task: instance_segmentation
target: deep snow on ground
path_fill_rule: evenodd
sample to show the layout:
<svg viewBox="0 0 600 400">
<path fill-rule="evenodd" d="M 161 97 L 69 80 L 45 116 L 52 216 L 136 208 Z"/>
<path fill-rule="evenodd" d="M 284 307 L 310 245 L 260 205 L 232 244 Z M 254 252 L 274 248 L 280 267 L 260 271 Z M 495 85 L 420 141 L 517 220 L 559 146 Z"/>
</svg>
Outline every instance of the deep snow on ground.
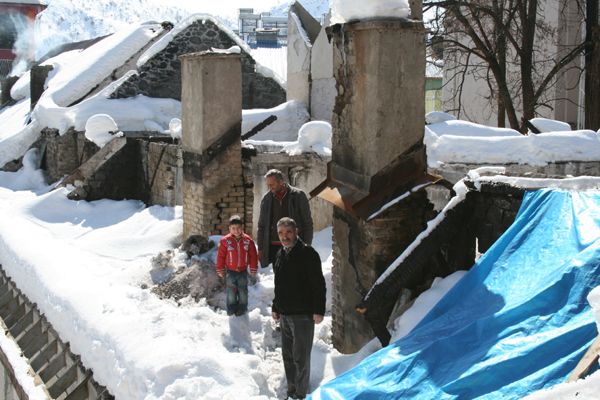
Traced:
<svg viewBox="0 0 600 400">
<path fill-rule="evenodd" d="M 273 398 L 281 395 L 285 387 L 276 324 L 270 319 L 270 304 L 273 293 L 273 276 L 271 267 L 260 270 L 260 281 L 250 289 L 249 314 L 243 317 L 228 317 L 222 309 L 211 307 L 205 302 L 161 300 L 144 287 L 152 287 L 151 258 L 159 252 L 177 246 L 180 241 L 182 224 L 180 207 L 145 207 L 141 202 L 103 200 L 91 202 L 67 200 L 65 188 L 53 190 L 44 183 L 41 171 L 36 169 L 36 151 L 29 151 L 23 169 L 14 173 L 0 172 L 0 220 L 12 222 L 0 225 L 0 263 L 30 300 L 35 302 L 74 352 L 81 355 L 84 365 L 93 369 L 95 378 L 120 399 L 182 399 L 253 398 Z M 328 311 L 325 321 L 316 329 L 311 382 L 313 388 L 349 368 L 379 347 L 377 342 L 370 343 L 363 352 L 352 356 L 340 356 L 331 346 L 331 318 Z M 331 279 L 331 227 L 316 234 L 314 246 L 319 251 L 328 285 Z M 405 325 L 414 324 L 415 315 L 407 314 Z M 426 300 L 431 305 L 436 301 Z"/>
</svg>

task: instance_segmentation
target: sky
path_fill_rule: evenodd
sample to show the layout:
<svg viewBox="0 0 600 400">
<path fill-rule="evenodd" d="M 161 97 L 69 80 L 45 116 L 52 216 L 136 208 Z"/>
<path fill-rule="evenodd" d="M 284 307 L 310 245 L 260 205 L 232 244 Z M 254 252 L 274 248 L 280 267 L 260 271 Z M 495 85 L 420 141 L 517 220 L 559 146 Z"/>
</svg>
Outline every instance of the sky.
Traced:
<svg viewBox="0 0 600 400">
<path fill-rule="evenodd" d="M 0 164 L 25 155 L 23 168 L 15 173 L 0 172 L 0 221 L 12 221 L 0 225 L 0 263 L 25 294 L 37 305 L 87 366 L 93 369 L 95 378 L 120 399 L 227 399 L 240 398 L 268 399 L 283 395 L 285 388 L 280 350 L 269 307 L 273 291 L 273 276 L 271 268 L 261 269 L 259 283 L 250 289 L 249 315 L 241 318 L 228 318 L 223 310 L 222 292 L 207 302 L 161 300 L 144 287 L 153 287 L 157 275 L 163 276 L 189 263 L 177 249 L 182 239 L 182 207 L 147 206 L 139 201 L 73 201 L 66 199 L 67 189 L 54 189 L 53 182 L 46 182 L 39 168 L 39 154 L 28 149 L 45 125 L 64 131 L 71 125 L 105 141 L 107 130 L 159 130 L 171 135 L 181 115 L 181 104 L 174 100 L 145 98 L 108 100 L 104 90 L 73 106 L 68 105 L 97 84 L 156 35 L 160 24 L 124 24 L 136 2 L 52 0 L 51 6 L 64 12 L 47 13 L 47 26 L 76 26 L 91 35 L 110 27 L 120 27 L 116 34 L 86 50 L 63 54 L 47 61 L 54 69 L 47 81 L 47 89 L 33 112 L 29 112 L 27 73 L 23 76 L 12 91 L 18 103 L 0 110 Z M 430 166 L 456 161 L 468 155 L 474 163 L 546 163 L 566 158 L 572 160 L 599 159 L 598 133 L 589 131 L 569 131 L 557 121 L 543 121 L 540 126 L 550 131 L 538 136 L 523 136 L 517 132 L 486 127 L 441 114 L 425 128 L 425 140 Z M 272 113 L 278 113 L 278 122 L 246 144 L 276 144 L 292 154 L 305 151 L 331 152 L 331 128 L 323 123 L 308 125 L 308 114 L 299 104 L 290 102 L 270 110 L 244 110 L 244 127 L 251 127 Z M 375 339 L 354 355 L 340 355 L 331 344 L 330 298 L 325 322 L 316 328 L 313 352 L 312 388 L 334 377 L 380 348 Z M 431 290 L 424 293 L 410 310 L 392 324 L 394 340 L 407 333 L 464 273 L 436 280 Z M 319 252 L 329 288 L 331 283 L 331 227 L 316 235 L 315 246 Z M 175 250 L 171 263 L 163 271 L 151 260 L 168 249 Z M 374 8 L 359 8 L 363 2 L 354 1 L 354 16 L 381 11 L 379 2 L 372 3 Z M 17 364 L 23 361 L 9 342 L 0 336 L 0 345 Z M 35 384 L 24 384 L 36 399 Z M 235 11 L 239 3 L 219 2 Z M 82 5 L 76 13 L 66 12 L 74 4 Z M 461 186 L 457 186 L 457 196 L 464 196 Z M 100 25 L 100 12 L 108 25 Z M 80 24 L 74 24 L 70 17 L 79 18 Z M 399 258 L 386 273 L 399 265 Z M 460 151 L 477 148 L 466 155 Z M 168 1 L 156 7 L 168 7 Z"/>
</svg>

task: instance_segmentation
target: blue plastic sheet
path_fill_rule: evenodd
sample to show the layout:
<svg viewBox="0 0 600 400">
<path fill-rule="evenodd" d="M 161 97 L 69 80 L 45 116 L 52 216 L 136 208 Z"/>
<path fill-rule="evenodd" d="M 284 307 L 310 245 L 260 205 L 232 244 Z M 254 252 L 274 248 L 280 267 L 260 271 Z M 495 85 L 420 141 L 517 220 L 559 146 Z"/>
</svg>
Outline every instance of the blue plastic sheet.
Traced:
<svg viewBox="0 0 600 400">
<path fill-rule="evenodd" d="M 586 297 L 593 288 L 600 285 L 600 194 L 596 192 L 573 192 L 553 190 L 541 190 L 526 193 L 516 221 L 463 278 L 440 301 L 408 335 L 365 359 L 354 368 L 318 388 L 310 397 L 315 400 L 328 399 L 344 400 L 353 399 L 517 399 L 538 390 L 563 382 L 574 368 L 598 333 L 592 311 Z"/>
</svg>

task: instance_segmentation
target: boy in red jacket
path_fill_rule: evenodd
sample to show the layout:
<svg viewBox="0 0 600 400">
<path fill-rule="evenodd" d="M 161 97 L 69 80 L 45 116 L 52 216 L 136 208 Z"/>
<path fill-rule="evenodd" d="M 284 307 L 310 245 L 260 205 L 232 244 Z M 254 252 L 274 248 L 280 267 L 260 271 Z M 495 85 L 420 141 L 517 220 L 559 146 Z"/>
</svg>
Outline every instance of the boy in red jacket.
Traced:
<svg viewBox="0 0 600 400">
<path fill-rule="evenodd" d="M 252 238 L 243 232 L 243 222 L 240 216 L 234 215 L 229 220 L 229 234 L 223 237 L 219 243 L 216 268 L 218 276 L 222 278 L 226 276 L 227 315 L 233 315 L 240 316 L 247 312 L 248 298 L 248 281 L 247 272 L 248 268 L 253 279 L 256 275 L 258 262 L 256 246 Z"/>
</svg>

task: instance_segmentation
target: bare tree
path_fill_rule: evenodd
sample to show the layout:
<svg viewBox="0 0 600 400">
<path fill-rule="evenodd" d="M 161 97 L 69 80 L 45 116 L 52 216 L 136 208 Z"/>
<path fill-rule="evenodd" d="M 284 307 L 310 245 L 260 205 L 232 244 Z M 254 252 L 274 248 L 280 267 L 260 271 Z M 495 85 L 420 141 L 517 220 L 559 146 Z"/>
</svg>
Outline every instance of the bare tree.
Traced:
<svg viewBox="0 0 600 400">
<path fill-rule="evenodd" d="M 478 79 L 485 80 L 491 90 L 488 99 L 497 111 L 498 126 L 504 126 L 507 118 L 509 126 L 522 132 L 527 132 L 527 121 L 536 116 L 536 112 L 545 107 L 552 107 L 552 89 L 561 73 L 570 68 L 579 68 L 571 63 L 583 54 L 587 44 L 583 37 L 579 42 L 552 54 L 548 47 L 541 44 L 557 40 L 558 27 L 545 22 L 543 18 L 546 0 L 424 0 L 424 10 L 435 9 L 435 17 L 431 23 L 433 34 L 441 36 L 445 46 L 445 58 L 450 57 L 453 61 L 446 72 L 449 81 L 456 79 L 462 83 L 467 73 Z M 455 82 L 454 96 L 460 96 L 457 104 L 461 104 L 462 89 L 461 84 Z M 466 112 L 462 107 L 454 111 Z"/>
</svg>

